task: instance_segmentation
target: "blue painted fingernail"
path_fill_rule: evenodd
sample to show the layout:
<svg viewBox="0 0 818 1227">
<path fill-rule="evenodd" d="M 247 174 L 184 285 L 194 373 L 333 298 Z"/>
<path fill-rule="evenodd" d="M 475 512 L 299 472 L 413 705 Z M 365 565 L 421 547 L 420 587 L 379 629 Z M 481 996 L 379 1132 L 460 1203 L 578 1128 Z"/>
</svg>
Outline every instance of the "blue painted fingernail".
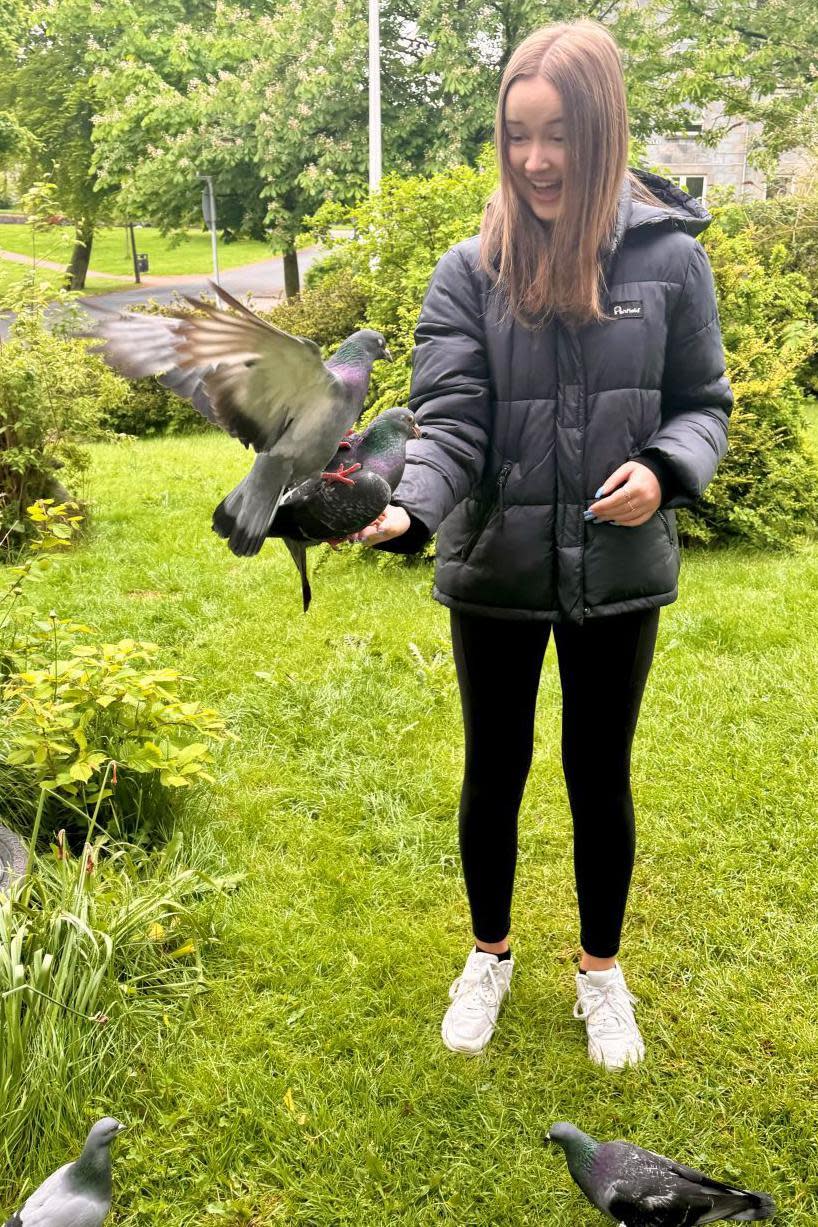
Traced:
<svg viewBox="0 0 818 1227">
<path fill-rule="evenodd" d="M 583 518 L 587 521 L 596 521 L 596 516 L 590 510 L 586 510 L 583 514 Z"/>
<path fill-rule="evenodd" d="M 600 498 L 603 494 L 603 487 L 601 487 L 596 491 L 595 496 L 594 495 L 595 500 Z"/>
</svg>

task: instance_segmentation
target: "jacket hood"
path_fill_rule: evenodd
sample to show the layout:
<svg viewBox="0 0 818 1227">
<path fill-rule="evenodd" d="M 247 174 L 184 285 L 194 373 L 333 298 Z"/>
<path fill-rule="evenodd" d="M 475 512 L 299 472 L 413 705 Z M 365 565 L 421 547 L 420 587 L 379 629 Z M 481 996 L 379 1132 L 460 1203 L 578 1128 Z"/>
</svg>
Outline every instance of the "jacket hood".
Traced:
<svg viewBox="0 0 818 1227">
<path fill-rule="evenodd" d="M 692 235 L 697 235 L 712 223 L 712 216 L 699 200 L 688 193 L 672 180 L 639 168 L 631 168 L 633 174 L 656 196 L 666 205 L 666 209 L 661 210 L 631 198 L 630 183 L 626 180 L 623 186 L 627 187 L 627 195 L 631 205 L 629 224 L 631 228 L 642 223 L 649 216 L 653 218 L 669 214 L 680 219 L 685 230 Z"/>
<path fill-rule="evenodd" d="M 668 222 L 694 236 L 702 232 L 713 221 L 712 217 L 700 201 L 685 191 L 677 184 L 667 178 L 642 169 L 631 167 L 630 172 L 664 203 L 663 208 L 634 199 L 629 178 L 624 177 L 620 193 L 618 216 L 615 232 L 607 254 L 611 254 L 619 248 L 627 230 L 636 229 L 642 226 Z"/>
</svg>

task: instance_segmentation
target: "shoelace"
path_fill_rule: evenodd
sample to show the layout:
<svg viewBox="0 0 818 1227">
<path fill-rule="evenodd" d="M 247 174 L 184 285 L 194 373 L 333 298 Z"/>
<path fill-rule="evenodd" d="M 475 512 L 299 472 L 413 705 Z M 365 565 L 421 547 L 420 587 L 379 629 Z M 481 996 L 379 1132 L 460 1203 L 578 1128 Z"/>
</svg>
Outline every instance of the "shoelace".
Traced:
<svg viewBox="0 0 818 1227">
<path fill-rule="evenodd" d="M 612 1033 L 629 1029 L 633 1023 L 632 1012 L 627 1003 L 635 1004 L 638 998 L 631 993 L 624 984 L 614 982 L 602 988 L 590 985 L 585 986 L 582 1000 L 578 999 L 574 1007 L 573 1014 L 574 1018 L 593 1022 L 601 1030 Z M 605 1013 L 601 1018 L 595 1017 L 604 1007 Z"/>
<path fill-rule="evenodd" d="M 501 989 L 499 978 L 499 963 L 487 963 L 478 975 L 469 975 L 463 974 L 455 980 L 450 989 L 450 997 L 453 1000 L 461 995 L 465 998 L 472 996 L 474 1001 L 463 1001 L 464 1007 L 480 1009 L 490 1018 L 492 1010 L 500 999 Z"/>
</svg>

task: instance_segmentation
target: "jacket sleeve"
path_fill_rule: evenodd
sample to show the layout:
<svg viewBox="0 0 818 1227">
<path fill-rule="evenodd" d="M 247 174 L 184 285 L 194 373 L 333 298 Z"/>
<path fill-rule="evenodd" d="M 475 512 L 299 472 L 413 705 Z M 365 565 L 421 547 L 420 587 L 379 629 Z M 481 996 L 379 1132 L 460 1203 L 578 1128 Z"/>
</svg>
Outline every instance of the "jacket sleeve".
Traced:
<svg viewBox="0 0 818 1227">
<path fill-rule="evenodd" d="M 671 478 L 662 487 L 669 486 L 672 495 L 663 506 L 680 507 L 693 504 L 710 482 L 720 461 L 727 449 L 727 427 L 734 400 L 726 372 L 713 275 L 707 254 L 699 241 L 694 241 L 690 259 L 679 299 L 674 310 L 668 336 L 662 388 L 661 425 L 641 451 L 646 459 L 656 458 Z"/>
<path fill-rule="evenodd" d="M 391 501 L 406 509 L 412 520 L 411 538 L 404 543 L 401 537 L 389 542 L 394 552 L 415 552 L 436 532 L 441 522 L 481 479 L 490 431 L 490 404 L 489 377 L 479 299 L 462 253 L 453 247 L 439 260 L 426 291 L 415 332 L 409 407 L 422 431 L 422 438 L 407 442 L 405 471 Z M 410 551 L 401 549 L 402 545 L 415 547 Z"/>
</svg>

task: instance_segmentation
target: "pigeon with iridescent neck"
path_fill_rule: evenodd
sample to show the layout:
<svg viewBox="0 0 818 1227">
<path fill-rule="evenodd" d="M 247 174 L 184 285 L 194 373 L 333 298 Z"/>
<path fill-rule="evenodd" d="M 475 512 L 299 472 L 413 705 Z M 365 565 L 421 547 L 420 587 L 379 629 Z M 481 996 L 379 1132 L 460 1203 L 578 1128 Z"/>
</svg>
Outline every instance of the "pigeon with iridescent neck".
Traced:
<svg viewBox="0 0 818 1227">
<path fill-rule="evenodd" d="M 124 1127 L 118 1120 L 108 1117 L 100 1120 L 91 1128 L 82 1152 L 78 1159 L 63 1166 L 49 1176 L 28 1198 L 22 1207 L 6 1221 L 4 1227 L 100 1227 L 111 1208 L 112 1188 L 110 1144 Z"/>
<path fill-rule="evenodd" d="M 265 321 L 211 281 L 212 290 L 233 309 L 229 312 L 197 299 L 187 298 L 197 313 L 176 310 L 164 316 L 112 312 L 93 307 L 100 320 L 92 334 L 104 343 L 94 349 L 113 367 L 132 379 L 156 374 L 159 382 L 190 402 L 207 419 L 258 453 L 251 472 L 219 505 L 234 522 L 228 544 L 235 555 L 253 555 L 259 552 L 285 490 L 311 477 L 327 472 L 326 481 L 342 481 L 344 473 L 326 471 L 340 441 L 361 413 L 368 392 L 372 366 L 379 359 L 392 360 L 382 333 L 362 328 L 347 338 L 325 363 L 316 342 L 286 332 Z"/>
<path fill-rule="evenodd" d="M 549 1129 L 545 1138 L 563 1148 L 571 1176 L 591 1203 L 622 1227 L 694 1227 L 719 1221 L 757 1221 L 772 1218 L 776 1209 L 773 1200 L 767 1194 L 748 1191 L 713 1179 L 694 1169 L 683 1166 L 661 1155 L 623 1141 L 600 1143 L 568 1122 L 559 1122 Z"/>
<path fill-rule="evenodd" d="M 362 433 L 349 435 L 341 444 L 328 468 L 331 474 L 343 469 L 345 475 L 341 480 L 329 482 L 317 476 L 288 491 L 283 498 L 268 535 L 281 538 L 288 547 L 301 577 L 303 610 L 307 612 L 311 599 L 311 589 L 307 572 L 307 547 L 323 542 L 334 544 L 374 522 L 382 515 L 403 475 L 406 444 L 409 438 L 421 436 L 413 415 L 406 407 L 394 407 L 380 413 Z M 233 530 L 230 519 L 217 513 L 212 527 L 224 538 Z"/>
</svg>

